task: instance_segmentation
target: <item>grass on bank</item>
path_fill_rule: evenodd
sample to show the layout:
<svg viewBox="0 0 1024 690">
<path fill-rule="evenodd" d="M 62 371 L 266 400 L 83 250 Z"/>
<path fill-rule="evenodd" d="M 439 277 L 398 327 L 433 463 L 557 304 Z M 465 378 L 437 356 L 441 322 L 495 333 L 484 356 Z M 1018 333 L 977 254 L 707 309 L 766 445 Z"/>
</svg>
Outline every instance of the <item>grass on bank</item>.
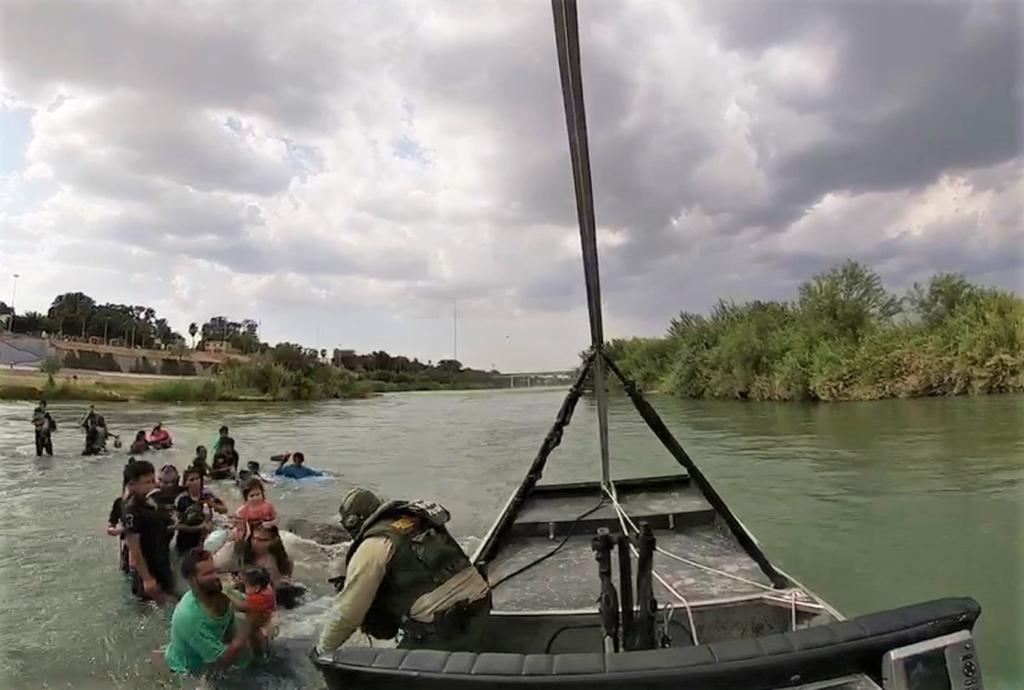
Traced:
<svg viewBox="0 0 1024 690">
<path fill-rule="evenodd" d="M 107 388 L 96 384 L 92 385 L 82 385 L 69 382 L 63 382 L 59 384 L 50 385 L 46 384 L 39 386 L 25 384 L 5 385 L 0 388 L 0 399 L 9 400 L 80 400 L 110 402 L 126 402 L 132 398 L 126 391 Z"/>
</svg>

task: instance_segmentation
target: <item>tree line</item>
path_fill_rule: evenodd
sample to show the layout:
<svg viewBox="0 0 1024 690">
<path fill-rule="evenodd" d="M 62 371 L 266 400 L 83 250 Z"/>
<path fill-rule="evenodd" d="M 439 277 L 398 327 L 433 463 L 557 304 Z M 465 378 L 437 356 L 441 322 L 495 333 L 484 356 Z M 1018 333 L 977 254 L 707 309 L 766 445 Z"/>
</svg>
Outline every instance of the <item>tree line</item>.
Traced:
<svg viewBox="0 0 1024 690">
<path fill-rule="evenodd" d="M 14 315 L 9 306 L 0 300 L 0 317 L 8 316 L 8 329 L 16 333 L 81 338 L 96 338 L 105 343 L 146 348 L 184 349 L 186 343 L 198 350 L 208 349 L 209 343 L 224 342 L 234 351 L 254 358 L 253 375 L 241 373 L 236 377 L 249 388 L 277 390 L 303 380 L 325 381 L 324 374 L 314 374 L 320 367 L 329 364 L 358 373 L 359 377 L 394 386 L 412 386 L 423 383 L 438 384 L 451 383 L 454 376 L 466 383 L 482 383 L 491 378 L 490 373 L 466 368 L 455 359 L 442 359 L 436 363 L 380 351 L 363 354 L 337 349 L 328 363 L 328 350 L 309 348 L 296 343 L 284 342 L 272 346 L 260 339 L 259 322 L 250 318 L 236 319 L 223 315 L 213 316 L 201 324 L 192 321 L 187 329 L 188 339 L 171 328 L 166 319 L 158 316 L 155 309 L 144 305 L 101 303 L 83 292 L 70 292 L 55 296 L 46 314 L 34 311 Z M 333 392 L 334 380 L 327 387 Z M 267 366 L 278 367 L 273 373 Z"/>
<path fill-rule="evenodd" d="M 719 301 L 707 315 L 685 312 L 672 319 L 665 337 L 612 340 L 607 349 L 623 370 L 643 388 L 693 398 L 769 400 L 849 400 L 1024 391 L 1024 300 L 1013 293 L 970 283 L 960 274 L 942 273 L 898 296 L 887 291 L 878 273 L 850 260 L 803 282 L 794 301 Z"/>
</svg>

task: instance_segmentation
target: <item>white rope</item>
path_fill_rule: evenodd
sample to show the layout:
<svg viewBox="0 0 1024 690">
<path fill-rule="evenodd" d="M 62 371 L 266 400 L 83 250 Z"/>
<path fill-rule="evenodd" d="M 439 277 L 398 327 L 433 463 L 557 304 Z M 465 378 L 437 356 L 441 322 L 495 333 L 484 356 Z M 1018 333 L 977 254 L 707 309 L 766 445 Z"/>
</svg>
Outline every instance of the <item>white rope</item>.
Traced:
<svg viewBox="0 0 1024 690">
<path fill-rule="evenodd" d="M 682 603 L 685 609 L 690 628 L 689 632 L 694 646 L 699 644 L 698 638 L 691 607 L 687 599 L 670 584 L 652 566 L 652 575 L 662 586 Z M 614 484 L 610 482 L 611 487 L 605 487 L 605 491 L 609 496 L 616 511 L 624 535 L 628 536 L 629 532 L 624 521 L 629 518 L 619 504 L 615 494 Z M 639 552 L 630 540 L 630 550 L 639 561 Z"/>
<path fill-rule="evenodd" d="M 791 629 L 796 630 L 797 606 L 797 599 L 803 593 L 795 589 L 790 589 L 788 597 L 778 595 L 783 593 L 773 587 L 679 556 L 656 545 L 656 552 L 695 568 L 738 581 L 771 593 L 776 596 L 767 595 L 763 598 L 779 603 L 787 604 L 791 610 Z M 627 521 L 633 532 L 639 533 L 639 529 L 617 499 L 617 493 L 612 483 L 610 490 L 606 487 L 606 491 L 618 516 L 619 521 L 625 534 L 630 534 L 626 526 Z M 683 601 L 686 606 L 691 625 L 693 626 L 690 609 L 684 598 L 659 575 L 654 573 L 657 580 L 668 590 Z M 812 602 L 800 601 L 799 606 L 822 610 L 823 606 Z M 636 549 L 632 548 L 635 555 Z"/>
<path fill-rule="evenodd" d="M 791 629 L 796 632 L 797 622 L 796 595 L 795 589 L 791 594 Z"/>
<path fill-rule="evenodd" d="M 776 588 L 721 570 L 705 565 L 683 557 L 679 556 L 660 547 L 656 547 L 656 551 L 661 554 L 690 566 L 728 578 L 771 592 L 778 592 Z M 617 511 L 621 511 L 623 515 L 635 532 L 639 533 L 639 529 L 618 502 L 617 499 L 613 498 L 613 505 Z"/>
</svg>

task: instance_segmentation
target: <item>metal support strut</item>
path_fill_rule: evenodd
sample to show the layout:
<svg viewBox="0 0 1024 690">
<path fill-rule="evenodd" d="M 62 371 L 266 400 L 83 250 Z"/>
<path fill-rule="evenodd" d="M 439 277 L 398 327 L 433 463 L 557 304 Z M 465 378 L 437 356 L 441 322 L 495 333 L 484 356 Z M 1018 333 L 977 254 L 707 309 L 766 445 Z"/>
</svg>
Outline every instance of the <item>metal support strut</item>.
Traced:
<svg viewBox="0 0 1024 690">
<path fill-rule="evenodd" d="M 593 378 L 598 413 L 602 482 L 605 487 L 611 487 L 609 463 L 607 397 L 605 385 L 605 363 L 602 355 L 604 343 L 596 228 L 591 181 L 589 154 L 580 62 L 576 0 L 552 0 L 556 44 L 569 143 L 582 252 L 592 346 L 595 356 Z"/>
</svg>

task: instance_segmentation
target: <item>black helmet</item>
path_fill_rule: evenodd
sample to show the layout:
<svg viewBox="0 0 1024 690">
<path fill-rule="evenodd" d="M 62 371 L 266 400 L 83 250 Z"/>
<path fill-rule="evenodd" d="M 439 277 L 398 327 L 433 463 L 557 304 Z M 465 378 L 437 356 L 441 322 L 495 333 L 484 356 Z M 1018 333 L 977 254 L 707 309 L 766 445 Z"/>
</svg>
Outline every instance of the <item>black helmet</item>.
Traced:
<svg viewBox="0 0 1024 690">
<path fill-rule="evenodd" d="M 364 488 L 354 488 L 347 493 L 343 499 L 339 508 L 339 513 L 342 525 L 353 537 L 358 533 L 366 519 L 381 506 L 381 500 L 372 492 Z"/>
</svg>

